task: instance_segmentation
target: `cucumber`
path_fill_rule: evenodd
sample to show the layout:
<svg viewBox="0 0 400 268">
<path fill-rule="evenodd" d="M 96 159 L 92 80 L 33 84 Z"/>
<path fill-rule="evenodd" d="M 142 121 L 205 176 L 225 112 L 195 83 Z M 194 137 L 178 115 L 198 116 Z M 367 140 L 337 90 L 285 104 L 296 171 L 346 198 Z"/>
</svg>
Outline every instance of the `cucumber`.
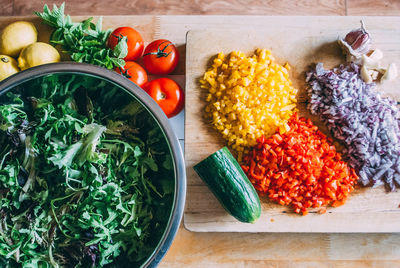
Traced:
<svg viewBox="0 0 400 268">
<path fill-rule="evenodd" d="M 241 222 L 252 223 L 260 217 L 261 209 L 260 200 L 253 186 L 243 171 L 239 164 L 229 151 L 227 147 L 224 147 L 208 157 L 193 167 L 196 172 L 207 185 L 228 213 L 229 213 Z"/>
</svg>

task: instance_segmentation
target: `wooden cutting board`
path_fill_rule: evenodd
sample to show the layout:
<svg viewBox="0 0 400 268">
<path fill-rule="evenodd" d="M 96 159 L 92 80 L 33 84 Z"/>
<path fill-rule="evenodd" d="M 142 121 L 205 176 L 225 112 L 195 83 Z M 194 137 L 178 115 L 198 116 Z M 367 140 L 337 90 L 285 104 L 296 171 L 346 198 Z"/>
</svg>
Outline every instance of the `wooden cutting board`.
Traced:
<svg viewBox="0 0 400 268">
<path fill-rule="evenodd" d="M 360 26 L 360 17 L 260 17 L 254 19 L 254 26 L 244 26 L 234 29 L 228 29 L 228 25 L 216 25 L 207 30 L 188 31 L 186 50 L 186 108 L 185 131 L 185 153 L 187 168 L 187 203 L 184 218 L 184 225 L 189 231 L 206 232 L 400 232 L 400 190 L 387 194 L 383 188 L 368 188 L 356 189 L 344 206 L 336 208 L 328 208 L 327 213 L 321 215 L 314 209 L 306 216 L 295 215 L 290 208 L 274 204 L 263 198 L 261 218 L 254 224 L 241 223 L 226 213 L 211 192 L 192 169 L 194 165 L 226 144 L 219 135 L 203 118 L 205 90 L 199 87 L 199 80 L 210 63 L 210 59 L 221 51 L 226 54 L 236 49 L 251 54 L 257 48 L 269 48 L 279 63 L 288 62 L 291 66 L 291 78 L 295 86 L 299 89 L 298 106 L 300 115 L 308 117 L 326 134 L 330 134 L 325 126 L 305 109 L 306 92 L 304 79 L 306 71 L 312 63 L 323 62 L 325 67 L 331 67 L 345 61 L 337 42 L 338 37 Z M 384 55 L 383 64 L 394 62 L 400 68 L 400 17 L 365 17 L 363 20 L 372 37 L 373 47 L 381 49 Z M 397 80 L 378 86 L 379 90 L 400 101 L 400 76 Z"/>
</svg>

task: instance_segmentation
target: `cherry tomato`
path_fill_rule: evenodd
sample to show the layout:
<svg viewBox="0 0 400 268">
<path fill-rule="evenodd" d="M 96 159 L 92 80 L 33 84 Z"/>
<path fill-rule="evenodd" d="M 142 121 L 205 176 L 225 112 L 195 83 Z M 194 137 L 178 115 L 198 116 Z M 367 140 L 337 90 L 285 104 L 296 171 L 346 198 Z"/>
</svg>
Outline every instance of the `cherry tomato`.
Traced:
<svg viewBox="0 0 400 268">
<path fill-rule="evenodd" d="M 115 71 L 123 75 L 136 84 L 141 87 L 145 84 L 147 83 L 148 79 L 146 71 L 138 64 L 132 61 L 126 61 L 124 68 L 115 68 Z"/>
<path fill-rule="evenodd" d="M 182 88 L 174 81 L 168 78 L 159 78 L 152 81 L 148 83 L 143 87 L 146 92 L 154 99 L 164 112 L 168 118 L 170 118 L 176 115 L 183 109 L 184 101 L 184 94 Z"/>
<path fill-rule="evenodd" d="M 144 47 L 144 44 L 142 36 L 134 29 L 130 27 L 119 27 L 113 31 L 109 37 L 108 42 L 108 46 L 112 49 L 116 46 L 118 42 L 123 36 L 127 36 L 128 53 L 126 57 L 123 59 L 126 61 L 132 61 L 137 59 L 142 55 Z"/>
<path fill-rule="evenodd" d="M 177 49 L 174 44 L 169 41 L 164 39 L 159 39 L 161 40 L 156 40 L 149 44 L 146 48 L 144 52 L 143 59 L 144 66 L 146 70 L 150 73 L 154 74 L 163 75 L 171 73 L 176 67 L 178 63 L 179 59 L 179 53 Z"/>
</svg>

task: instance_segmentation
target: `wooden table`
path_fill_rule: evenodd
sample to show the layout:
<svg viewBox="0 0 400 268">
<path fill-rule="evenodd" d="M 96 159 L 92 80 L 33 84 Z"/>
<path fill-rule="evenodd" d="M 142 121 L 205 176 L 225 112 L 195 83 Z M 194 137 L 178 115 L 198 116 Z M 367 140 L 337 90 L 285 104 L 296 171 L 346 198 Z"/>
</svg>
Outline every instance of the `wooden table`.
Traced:
<svg viewBox="0 0 400 268">
<path fill-rule="evenodd" d="M 196 233 L 190 232 L 181 227 L 169 251 L 159 266 L 161 267 L 309 267 L 400 267 L 400 234 L 331 234 L 323 233 L 319 234 L 293 233 Z M 190 29 L 204 29 L 217 26 L 228 27 L 241 27 L 243 20 L 250 25 L 255 17 L 202 16 L 111 16 L 104 18 L 104 28 L 113 28 L 123 25 L 129 25 L 140 31 L 147 42 L 160 38 L 166 38 L 178 44 L 182 59 L 174 75 L 176 79 L 182 81 L 184 77 L 185 34 Z M 39 22 L 39 20 L 29 17 L 0 17 L 0 28 L 12 21 L 24 19 Z M 40 38 L 43 40 L 49 35 L 43 34 L 47 27 L 41 26 L 38 31 L 43 33 Z M 74 20 L 80 20 L 86 17 L 73 17 Z M 183 122 L 173 124 L 182 124 Z"/>
</svg>

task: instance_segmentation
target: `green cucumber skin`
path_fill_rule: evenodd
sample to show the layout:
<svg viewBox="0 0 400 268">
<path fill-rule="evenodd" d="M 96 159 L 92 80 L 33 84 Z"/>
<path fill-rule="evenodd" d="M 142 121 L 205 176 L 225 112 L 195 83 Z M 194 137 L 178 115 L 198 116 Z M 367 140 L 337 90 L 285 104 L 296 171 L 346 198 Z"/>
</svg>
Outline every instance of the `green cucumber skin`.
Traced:
<svg viewBox="0 0 400 268">
<path fill-rule="evenodd" d="M 238 163 L 227 148 L 228 147 L 224 147 L 208 157 L 193 167 L 196 172 L 200 177 L 208 186 L 226 210 L 233 216 L 241 222 L 252 223 L 260 217 L 261 211 L 260 201 L 256 191 Z"/>
</svg>

